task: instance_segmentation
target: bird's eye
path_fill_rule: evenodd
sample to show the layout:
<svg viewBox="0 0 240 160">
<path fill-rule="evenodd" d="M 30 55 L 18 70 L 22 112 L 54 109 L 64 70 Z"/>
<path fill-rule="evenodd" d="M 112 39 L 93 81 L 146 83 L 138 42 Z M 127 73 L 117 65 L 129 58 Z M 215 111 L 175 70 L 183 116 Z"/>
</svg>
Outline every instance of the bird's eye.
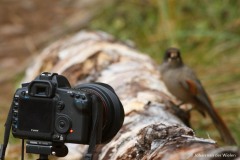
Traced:
<svg viewBox="0 0 240 160">
<path fill-rule="evenodd" d="M 171 56 L 171 52 L 168 52 L 167 55 L 169 59 Z"/>
</svg>

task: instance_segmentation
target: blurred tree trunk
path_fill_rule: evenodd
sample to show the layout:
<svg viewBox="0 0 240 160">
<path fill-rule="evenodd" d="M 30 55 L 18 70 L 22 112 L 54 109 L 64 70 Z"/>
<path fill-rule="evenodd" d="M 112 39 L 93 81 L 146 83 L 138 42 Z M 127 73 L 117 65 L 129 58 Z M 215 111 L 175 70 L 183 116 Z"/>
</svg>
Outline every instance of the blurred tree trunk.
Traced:
<svg viewBox="0 0 240 160">
<path fill-rule="evenodd" d="M 197 138 L 192 129 L 183 124 L 188 122 L 188 115 L 173 105 L 171 95 L 170 97 L 162 81 L 156 65 L 152 59 L 136 50 L 131 45 L 118 42 L 108 34 L 101 32 L 90 32 L 82 31 L 69 38 L 60 40 L 51 45 L 33 60 L 33 65 L 29 67 L 24 81 L 31 81 L 40 73 L 44 71 L 55 72 L 65 75 L 69 80 L 72 86 L 81 83 L 98 81 L 110 84 L 113 87 L 120 98 L 125 110 L 125 119 L 123 127 L 110 143 L 98 146 L 96 150 L 100 159 L 169 159 L 175 160 L 182 159 L 201 159 L 201 155 L 211 150 L 215 151 L 216 145 L 215 141 L 208 139 Z M 62 159 L 78 159 L 83 156 L 88 146 L 69 144 L 68 146 L 70 150 L 68 156 Z M 227 150 L 224 149 L 213 153 L 219 153 Z M 208 159 L 206 156 L 202 158 Z"/>
</svg>

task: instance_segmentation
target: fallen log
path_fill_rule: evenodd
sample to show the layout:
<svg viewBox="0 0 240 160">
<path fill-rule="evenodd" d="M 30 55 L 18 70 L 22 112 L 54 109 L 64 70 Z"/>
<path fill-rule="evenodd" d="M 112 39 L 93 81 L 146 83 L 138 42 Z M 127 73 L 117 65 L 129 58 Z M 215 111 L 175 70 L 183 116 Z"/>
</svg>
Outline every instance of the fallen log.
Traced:
<svg viewBox="0 0 240 160">
<path fill-rule="evenodd" d="M 177 108 L 171 101 L 175 101 L 169 93 L 161 80 L 161 76 L 157 69 L 157 64 L 149 57 L 141 53 L 130 45 L 118 42 L 111 36 L 103 32 L 92 32 L 82 31 L 70 37 L 57 41 L 48 47 L 33 60 L 33 65 L 28 68 L 24 81 L 30 81 L 43 71 L 56 72 L 67 77 L 72 86 L 82 83 L 91 82 L 103 82 L 112 86 L 120 98 L 125 110 L 125 120 L 122 128 L 112 141 L 107 144 L 98 146 L 96 151 L 99 159 L 170 159 L 174 160 L 187 159 L 194 159 L 207 158 L 207 152 L 216 150 L 217 146 L 215 141 L 211 139 L 205 139 L 196 137 L 194 131 L 185 125 L 189 119 L 188 114 Z M 71 144 L 68 144 L 70 151 L 68 155 L 62 159 L 78 159 L 84 156 L 87 146 Z M 216 152 L 222 159 L 224 151 L 230 150 L 234 158 L 239 157 L 239 150 L 236 148 L 227 149 Z"/>
</svg>

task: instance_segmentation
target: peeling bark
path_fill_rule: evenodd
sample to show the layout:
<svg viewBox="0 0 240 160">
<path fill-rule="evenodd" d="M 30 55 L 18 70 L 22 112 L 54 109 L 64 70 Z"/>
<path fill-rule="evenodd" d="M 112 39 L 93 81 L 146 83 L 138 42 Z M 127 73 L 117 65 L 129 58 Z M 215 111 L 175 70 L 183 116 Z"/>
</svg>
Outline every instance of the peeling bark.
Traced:
<svg viewBox="0 0 240 160">
<path fill-rule="evenodd" d="M 216 148 L 216 142 L 210 139 L 204 139 L 196 137 L 193 130 L 184 125 L 188 123 L 189 115 L 172 104 L 173 100 L 161 80 L 161 76 L 157 69 L 157 64 L 149 57 L 141 53 L 129 45 L 118 42 L 111 36 L 103 32 L 90 32 L 82 31 L 73 36 L 56 42 L 44 50 L 40 55 L 35 58 L 32 66 L 27 69 L 25 81 L 30 81 L 40 73 L 44 71 L 55 72 L 65 75 L 69 80 L 72 86 L 82 83 L 89 82 L 102 82 L 110 84 L 115 90 L 124 106 L 125 112 L 125 118 L 124 125 L 112 141 L 105 145 L 98 146 L 96 151 L 99 155 L 99 159 L 167 159 L 173 160 L 198 159 L 197 154 L 206 152 Z M 67 144 L 71 152 L 64 159 L 78 159 L 84 155 L 87 147 L 82 145 Z"/>
</svg>

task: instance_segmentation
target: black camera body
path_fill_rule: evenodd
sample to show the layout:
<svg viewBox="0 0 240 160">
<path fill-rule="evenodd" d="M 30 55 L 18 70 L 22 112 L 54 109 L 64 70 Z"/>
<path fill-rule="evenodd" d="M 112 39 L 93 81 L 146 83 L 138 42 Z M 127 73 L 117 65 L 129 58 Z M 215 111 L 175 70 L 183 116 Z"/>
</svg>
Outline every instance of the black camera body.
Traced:
<svg viewBox="0 0 240 160">
<path fill-rule="evenodd" d="M 89 140 L 91 120 L 91 96 L 87 93 L 77 90 L 71 89 L 66 87 L 58 88 L 56 81 L 52 80 L 46 80 L 39 78 L 41 79 L 36 80 L 25 86 L 17 90 L 14 96 L 13 104 L 13 108 L 12 133 L 15 137 L 27 139 L 34 139 L 52 141 L 60 141 L 65 142 L 86 144 Z"/>
<path fill-rule="evenodd" d="M 18 138 L 32 140 L 69 143 L 88 144 L 91 138 L 90 136 L 92 131 L 95 108 L 93 107 L 100 107 L 102 110 L 101 117 L 102 115 L 101 137 L 101 141 L 96 143 L 106 143 L 113 138 L 122 126 L 124 118 L 124 111 L 121 103 L 114 91 L 109 85 L 102 83 L 95 83 L 81 84 L 72 89 L 68 81 L 65 77 L 55 73 L 51 74 L 46 72 L 39 75 L 36 79 L 29 83 L 24 83 L 21 88 L 17 89 L 12 102 L 12 132 L 13 136 Z M 94 96 L 98 98 L 93 98 Z"/>
</svg>

